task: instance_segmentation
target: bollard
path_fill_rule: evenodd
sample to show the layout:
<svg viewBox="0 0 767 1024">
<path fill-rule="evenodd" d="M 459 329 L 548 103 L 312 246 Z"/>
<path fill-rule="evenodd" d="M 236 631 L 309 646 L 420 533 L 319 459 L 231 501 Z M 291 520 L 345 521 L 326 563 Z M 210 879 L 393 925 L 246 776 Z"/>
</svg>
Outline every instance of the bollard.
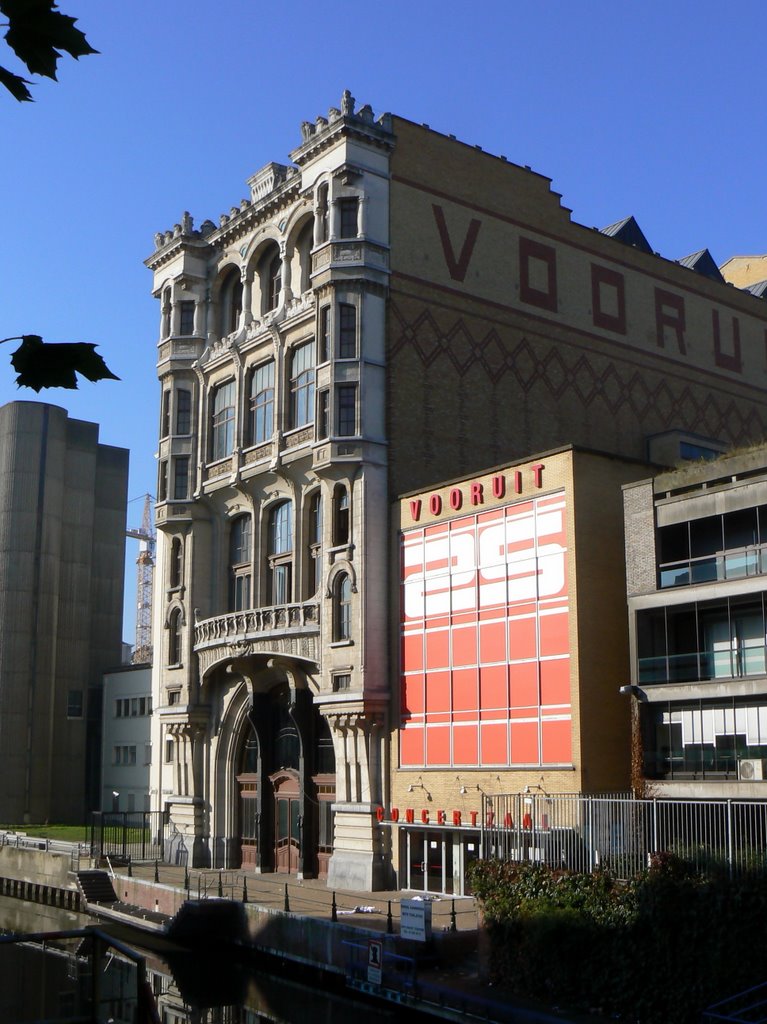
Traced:
<svg viewBox="0 0 767 1024">
<path fill-rule="evenodd" d="M 188 891 L 190 887 L 190 881 L 188 869 L 188 865 L 185 861 L 184 888 Z"/>
<path fill-rule="evenodd" d="M 337 922 L 337 912 L 336 895 L 334 890 L 332 895 L 331 914 L 331 922 Z"/>
<path fill-rule="evenodd" d="M 247 883 L 247 879 L 243 877 L 243 889 L 242 902 L 247 904 L 248 900 Z"/>
<path fill-rule="evenodd" d="M 159 860 L 155 859 L 154 866 L 154 881 L 159 883 L 159 870 L 158 861 Z"/>
<path fill-rule="evenodd" d="M 223 898 L 223 894 L 222 875 L 219 869 L 218 880 L 218 894 L 219 898 Z"/>
<path fill-rule="evenodd" d="M 450 925 L 449 929 L 452 933 L 457 931 L 456 913 L 455 908 L 455 901 L 453 898 L 450 919 Z"/>
<path fill-rule="evenodd" d="M 393 932 L 393 921 L 391 905 L 391 900 L 388 901 L 387 922 L 387 933 L 392 934 Z"/>
<path fill-rule="evenodd" d="M 285 886 L 284 897 L 284 911 L 290 913 L 290 908 L 288 892 L 288 886 L 286 882 Z"/>
<path fill-rule="evenodd" d="M 129 878 L 133 877 L 132 866 L 132 859 L 129 855 L 127 869 L 127 874 Z"/>
</svg>

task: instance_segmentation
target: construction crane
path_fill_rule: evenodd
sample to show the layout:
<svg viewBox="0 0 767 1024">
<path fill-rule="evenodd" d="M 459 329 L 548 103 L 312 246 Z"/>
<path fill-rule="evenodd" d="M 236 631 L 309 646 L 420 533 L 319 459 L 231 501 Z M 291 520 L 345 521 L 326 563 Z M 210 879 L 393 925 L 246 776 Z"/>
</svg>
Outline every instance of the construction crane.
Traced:
<svg viewBox="0 0 767 1024">
<path fill-rule="evenodd" d="M 150 494 L 145 494 L 141 528 L 135 529 L 126 529 L 126 537 L 140 540 L 140 545 L 137 560 L 137 607 L 135 645 L 131 661 L 135 664 L 146 664 L 152 662 L 152 600 L 153 578 L 155 562 L 156 536 L 152 521 L 152 505 L 153 499 Z"/>
</svg>

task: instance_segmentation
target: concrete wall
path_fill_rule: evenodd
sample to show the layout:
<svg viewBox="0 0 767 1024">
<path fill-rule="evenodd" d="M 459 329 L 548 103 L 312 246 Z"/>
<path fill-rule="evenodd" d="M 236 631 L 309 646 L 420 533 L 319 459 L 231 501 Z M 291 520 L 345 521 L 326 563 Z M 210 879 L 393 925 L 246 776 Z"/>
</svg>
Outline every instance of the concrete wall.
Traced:
<svg viewBox="0 0 767 1024">
<path fill-rule="evenodd" d="M 0 877 L 9 878 L 65 889 L 76 889 L 74 875 L 70 875 L 71 863 L 70 857 L 64 854 L 26 849 L 19 849 L 3 846 L 0 850 Z"/>
</svg>

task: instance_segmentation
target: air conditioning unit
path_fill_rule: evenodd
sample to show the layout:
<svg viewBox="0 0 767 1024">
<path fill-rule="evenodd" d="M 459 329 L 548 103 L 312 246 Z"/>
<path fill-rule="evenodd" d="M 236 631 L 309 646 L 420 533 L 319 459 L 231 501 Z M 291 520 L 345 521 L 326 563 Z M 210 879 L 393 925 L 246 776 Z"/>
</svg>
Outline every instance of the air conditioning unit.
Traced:
<svg viewBox="0 0 767 1024">
<path fill-rule="evenodd" d="M 761 781 L 767 779 L 767 761 L 760 759 L 743 759 L 738 762 L 738 779 L 744 781 Z"/>
</svg>

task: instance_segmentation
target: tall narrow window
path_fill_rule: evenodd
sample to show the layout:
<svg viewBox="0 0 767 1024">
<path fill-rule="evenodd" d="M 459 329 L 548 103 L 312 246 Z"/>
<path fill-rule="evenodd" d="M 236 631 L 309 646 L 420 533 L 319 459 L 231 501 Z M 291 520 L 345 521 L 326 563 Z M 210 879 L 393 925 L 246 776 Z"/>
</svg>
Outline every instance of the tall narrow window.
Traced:
<svg viewBox="0 0 767 1024">
<path fill-rule="evenodd" d="M 352 436 L 356 434 L 356 384 L 340 384 L 337 389 L 337 436 Z"/>
<path fill-rule="evenodd" d="M 317 194 L 316 216 L 317 220 L 317 230 L 316 235 L 318 244 L 326 242 L 328 238 L 328 197 L 329 189 L 327 184 L 324 184 L 319 187 Z"/>
<path fill-rule="evenodd" d="M 160 436 L 164 438 L 170 435 L 170 409 L 171 393 L 170 389 L 165 389 L 162 394 L 162 404 L 161 419 Z"/>
<path fill-rule="evenodd" d="M 260 444 L 271 439 L 274 431 L 274 361 L 270 361 L 254 369 L 251 378 L 249 420 L 249 437 L 251 444 Z"/>
<path fill-rule="evenodd" d="M 178 456 L 173 459 L 174 482 L 173 487 L 173 500 L 178 501 L 186 500 L 189 496 L 189 476 L 190 456 Z"/>
<path fill-rule="evenodd" d="M 336 578 L 333 589 L 334 601 L 333 617 L 334 635 L 334 641 L 348 641 L 351 637 L 351 581 L 348 573 L 340 573 Z"/>
<path fill-rule="evenodd" d="M 282 269 L 279 248 L 275 242 L 267 247 L 258 264 L 258 275 L 261 291 L 261 314 L 266 313 L 278 308 L 281 286 Z"/>
<path fill-rule="evenodd" d="M 158 499 L 161 503 L 167 500 L 168 490 L 168 467 L 167 460 L 163 460 L 159 463 L 158 472 Z"/>
<path fill-rule="evenodd" d="M 211 457 L 214 461 L 225 457 L 232 452 L 234 444 L 235 396 L 235 387 L 234 380 L 220 386 L 213 391 L 212 408 Z"/>
<path fill-rule="evenodd" d="M 171 291 L 169 287 L 162 293 L 161 324 L 161 334 L 162 338 L 166 338 L 170 336 L 171 330 L 171 318 L 172 312 Z"/>
<path fill-rule="evenodd" d="M 344 359 L 357 357 L 357 312 L 355 306 L 347 303 L 340 303 L 339 308 L 339 346 L 338 357 Z"/>
<path fill-rule="evenodd" d="M 252 576 L 251 557 L 251 542 L 252 532 L 250 515 L 242 515 L 232 521 L 230 531 L 230 580 L 229 607 L 230 611 L 240 611 L 251 607 L 251 580 Z"/>
<path fill-rule="evenodd" d="M 243 287 L 240 272 L 235 268 L 231 268 L 223 280 L 219 295 L 220 331 L 221 338 L 237 330 L 242 307 Z"/>
<path fill-rule="evenodd" d="M 181 663 L 181 638 L 182 634 L 181 615 L 181 610 L 177 608 L 172 611 L 169 619 L 168 636 L 168 665 L 177 665 Z"/>
<path fill-rule="evenodd" d="M 344 198 L 339 201 L 339 226 L 341 238 L 356 238 L 358 233 L 358 198 Z"/>
<path fill-rule="evenodd" d="M 320 587 L 322 575 L 322 496 L 318 490 L 311 497 L 309 507 L 308 535 L 309 539 L 308 548 L 308 596 L 315 594 Z"/>
<path fill-rule="evenodd" d="M 329 390 L 323 390 L 318 393 L 317 400 L 317 439 L 326 439 L 329 435 Z"/>
<path fill-rule="evenodd" d="M 187 435 L 191 433 L 191 391 L 184 389 L 177 389 L 175 393 L 176 405 L 176 434 L 183 435 Z"/>
<path fill-rule="evenodd" d="M 290 428 L 296 428 L 312 422 L 314 413 L 315 363 L 315 346 L 314 341 L 310 341 L 296 347 L 293 351 L 290 366 Z"/>
<path fill-rule="evenodd" d="M 331 348 L 331 336 L 330 338 L 331 325 L 330 306 L 324 306 L 320 309 L 319 324 L 319 334 L 318 363 L 323 363 L 328 360 Z"/>
<path fill-rule="evenodd" d="M 182 542 L 179 537 L 175 537 L 172 542 L 170 556 L 170 570 L 169 577 L 170 587 L 173 589 L 180 587 L 183 580 L 183 551 Z"/>
<path fill-rule="evenodd" d="M 290 502 L 283 502 L 272 509 L 269 522 L 268 559 L 270 601 L 272 605 L 288 604 L 291 599 L 292 573 L 292 506 Z"/>
<path fill-rule="evenodd" d="M 348 543 L 349 537 L 349 496 L 347 488 L 344 485 L 340 484 L 335 487 L 333 498 L 334 507 L 333 540 L 334 546 L 342 545 Z"/>
<path fill-rule="evenodd" d="M 301 231 L 295 245 L 296 252 L 298 253 L 299 269 L 299 281 L 300 293 L 302 294 L 310 290 L 311 286 L 311 253 L 313 238 L 314 222 L 310 219 Z"/>
<path fill-rule="evenodd" d="M 189 336 L 194 334 L 194 324 L 195 302 L 191 300 L 184 300 L 180 302 L 179 334 L 183 336 Z"/>
</svg>

